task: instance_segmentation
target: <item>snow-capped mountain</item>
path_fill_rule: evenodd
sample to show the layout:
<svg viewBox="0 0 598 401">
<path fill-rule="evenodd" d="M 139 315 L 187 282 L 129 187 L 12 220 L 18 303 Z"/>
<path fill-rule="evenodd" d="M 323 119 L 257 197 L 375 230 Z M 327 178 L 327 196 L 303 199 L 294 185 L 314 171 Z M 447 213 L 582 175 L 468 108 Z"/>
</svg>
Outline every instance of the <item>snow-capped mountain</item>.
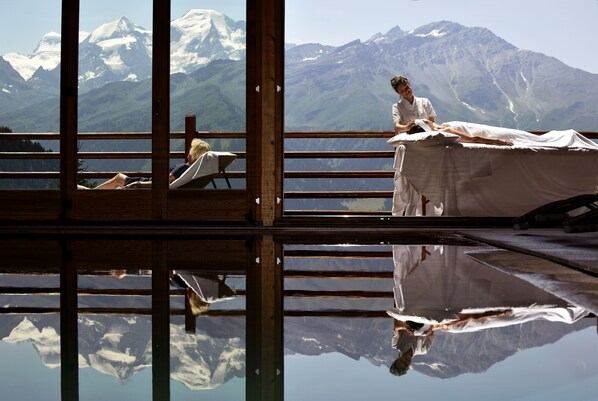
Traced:
<svg viewBox="0 0 598 401">
<path fill-rule="evenodd" d="M 97 28 L 80 44 L 79 65 L 79 83 L 80 91 L 85 92 L 90 89 L 102 87 L 110 82 L 121 81 L 137 81 L 145 79 L 151 76 L 151 49 L 152 43 L 151 32 L 135 24 L 124 17 L 119 20 L 104 24 Z"/>
<path fill-rule="evenodd" d="M 470 28 L 447 20 L 428 24 L 410 31 L 404 31 L 397 27 L 384 34 L 377 34 L 365 42 L 357 40 L 331 50 L 311 44 L 294 46 L 286 52 L 285 79 L 285 123 L 294 130 L 332 129 L 387 130 L 391 128 L 390 105 L 399 99 L 388 83 L 391 77 L 398 74 L 409 77 L 416 96 L 430 98 L 441 121 L 462 120 L 530 130 L 572 129 L 593 131 L 598 123 L 595 111 L 598 106 L 598 75 L 570 67 L 555 58 L 540 53 L 519 49 L 484 28 Z"/>
<path fill-rule="evenodd" d="M 46 70 L 52 70 L 57 67 L 60 62 L 60 34 L 55 32 L 50 32 L 43 37 L 34 51 L 32 55 L 28 56 L 15 53 L 4 54 L 3 58 L 10 63 L 15 70 L 26 80 L 29 80 L 39 68 Z"/>
<path fill-rule="evenodd" d="M 594 131 L 598 123 L 598 75 L 568 66 L 556 59 L 537 52 L 519 49 L 484 28 L 467 27 L 450 21 L 438 21 L 406 32 L 396 27 L 385 33 L 377 33 L 365 42 L 357 40 L 338 47 L 310 44 L 287 45 L 285 53 L 285 130 L 392 130 L 391 105 L 399 99 L 389 85 L 390 78 L 398 73 L 410 78 L 415 95 L 431 99 L 440 121 L 461 120 L 528 130 L 574 129 L 580 131 Z M 242 60 L 245 56 L 245 22 L 235 22 L 216 11 L 192 10 L 172 22 L 171 49 L 171 126 L 174 131 L 182 129 L 183 117 L 188 114 L 202 115 L 198 129 L 213 131 L 236 131 L 245 129 L 245 97 L 238 94 L 245 89 L 246 67 Z M 123 18 L 98 28 L 84 38 L 80 46 L 79 128 L 91 131 L 151 131 L 151 83 L 147 80 L 151 71 L 151 33 Z M 59 66 L 50 71 L 38 68 L 27 82 L 11 65 L 0 58 L 0 122 L 18 132 L 57 132 L 58 125 Z"/>
<path fill-rule="evenodd" d="M 201 322 L 206 329 L 194 335 L 185 333 L 183 324 L 170 324 L 171 349 L 171 378 L 180 382 L 190 389 L 213 389 L 236 377 L 243 377 L 245 373 L 245 358 L 246 350 L 243 319 L 231 318 L 229 319 L 213 319 L 209 322 Z M 125 382 L 137 373 L 145 369 L 151 369 L 152 358 L 151 339 L 151 320 L 145 317 L 99 316 L 90 317 L 80 316 L 79 321 L 79 367 L 92 369 L 106 375 L 114 377 L 118 382 Z M 10 344 L 30 342 L 39 354 L 43 365 L 49 368 L 60 367 L 60 348 L 59 317 L 50 315 L 26 317 L 0 315 L 0 321 L 7 333 L 0 333 L 0 340 Z"/>
<path fill-rule="evenodd" d="M 126 81 L 141 81 L 151 76 L 152 32 L 134 23 L 124 16 L 118 20 L 103 24 L 90 33 L 80 32 L 79 65 L 79 91 L 83 93 L 111 82 Z M 214 60 L 223 59 L 239 60 L 245 57 L 245 23 L 235 21 L 216 11 L 195 9 L 172 21 L 171 28 L 171 73 L 182 72 L 189 73 Z M 52 32 L 44 36 L 32 55 L 27 56 L 15 53 L 6 54 L 2 57 L 26 80 L 30 80 L 39 69 L 50 71 L 58 67 L 60 63 L 60 34 Z"/>
<path fill-rule="evenodd" d="M 55 368 L 60 366 L 60 335 L 54 325 L 59 324 L 59 320 L 56 316 L 49 325 L 42 323 L 32 321 L 28 317 L 24 317 L 21 321 L 17 323 L 7 336 L 1 339 L 6 343 L 13 344 L 20 343 L 26 341 L 31 342 L 38 353 L 44 366 L 51 368 Z"/>
<path fill-rule="evenodd" d="M 224 15 L 212 10 L 201 10 L 195 9 L 188 12 L 180 18 L 173 21 L 171 25 L 171 73 L 181 72 L 189 73 L 214 60 L 227 59 L 240 60 L 246 57 L 246 27 L 244 21 L 236 22 Z"/>
<path fill-rule="evenodd" d="M 484 372 L 509 357 L 521 352 L 555 342 L 569 334 L 593 326 L 590 318 L 571 325 L 540 320 L 518 325 L 455 335 L 440 333 L 428 353 L 414 358 L 413 368 L 429 377 L 450 378 L 469 373 Z M 199 322 L 204 330 L 194 335 L 186 334 L 182 324 L 170 324 L 170 376 L 192 390 L 213 389 L 236 377 L 245 377 L 246 343 L 242 319 L 207 318 Z M 292 317 L 285 322 L 285 355 L 317 355 L 339 353 L 355 360 L 364 358 L 375 366 L 390 366 L 399 355 L 391 345 L 393 328 L 392 318 L 363 319 L 350 318 Z M 79 367 L 93 369 L 122 383 L 128 381 L 138 372 L 151 368 L 151 321 L 144 317 L 95 316 L 94 318 L 79 318 Z M 31 343 L 40 356 L 42 364 L 50 369 L 60 367 L 60 336 L 57 329 L 59 322 L 59 316 L 36 316 L 28 317 L 3 315 L 0 320 L 9 335 L 0 339 L 8 344 Z"/>
</svg>

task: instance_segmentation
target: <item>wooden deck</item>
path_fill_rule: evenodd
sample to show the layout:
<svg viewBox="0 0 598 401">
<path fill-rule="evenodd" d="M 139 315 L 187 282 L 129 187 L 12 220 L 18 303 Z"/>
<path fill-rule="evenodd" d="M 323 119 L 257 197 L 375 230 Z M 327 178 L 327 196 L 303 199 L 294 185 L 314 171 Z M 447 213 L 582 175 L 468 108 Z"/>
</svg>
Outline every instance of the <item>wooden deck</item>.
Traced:
<svg viewBox="0 0 598 401">
<path fill-rule="evenodd" d="M 522 231 L 516 231 L 511 229 L 475 230 L 468 230 L 460 232 L 464 237 L 494 246 L 495 250 L 483 250 L 471 253 L 471 257 L 485 264 L 520 278 L 563 299 L 587 309 L 598 317 L 598 237 L 595 233 L 566 233 L 561 229 L 533 229 Z"/>
<path fill-rule="evenodd" d="M 566 233 L 561 229 L 557 228 L 551 229 L 532 229 L 519 231 L 506 228 L 501 229 L 480 229 L 468 230 L 459 232 L 465 237 L 483 242 L 497 247 L 535 256 L 555 262 L 587 273 L 596 277 L 598 276 L 598 236 L 596 232 L 580 233 Z"/>
</svg>

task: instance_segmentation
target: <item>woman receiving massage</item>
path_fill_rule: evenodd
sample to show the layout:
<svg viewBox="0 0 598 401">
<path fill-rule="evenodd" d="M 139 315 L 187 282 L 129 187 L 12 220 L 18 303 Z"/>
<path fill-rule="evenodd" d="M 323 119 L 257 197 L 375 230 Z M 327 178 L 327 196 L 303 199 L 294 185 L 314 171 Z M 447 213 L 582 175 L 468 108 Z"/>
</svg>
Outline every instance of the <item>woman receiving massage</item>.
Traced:
<svg viewBox="0 0 598 401">
<path fill-rule="evenodd" d="M 410 134 L 425 131 L 438 131 L 447 132 L 459 135 L 459 141 L 466 142 L 482 143 L 504 145 L 511 145 L 511 141 L 477 135 L 469 135 L 465 132 L 462 132 L 446 124 L 439 125 L 435 123 L 436 115 L 435 111 L 429 99 L 414 96 L 411 85 L 407 78 L 402 76 L 394 76 L 390 82 L 395 92 L 399 95 L 400 99 L 397 103 L 393 104 L 392 111 L 395 135 L 404 132 Z"/>
<path fill-rule="evenodd" d="M 391 87 L 400 95 L 400 100 L 392 106 L 392 110 L 395 134 L 405 133 L 410 134 L 427 131 L 433 131 L 453 134 L 458 136 L 457 142 L 524 147 L 545 147 L 598 149 L 598 144 L 585 137 L 573 130 L 551 131 L 542 135 L 537 135 L 526 131 L 460 121 L 447 122 L 440 124 L 436 123 L 436 114 L 430 101 L 426 98 L 415 97 L 408 79 L 402 76 L 396 76 L 391 79 Z"/>
</svg>

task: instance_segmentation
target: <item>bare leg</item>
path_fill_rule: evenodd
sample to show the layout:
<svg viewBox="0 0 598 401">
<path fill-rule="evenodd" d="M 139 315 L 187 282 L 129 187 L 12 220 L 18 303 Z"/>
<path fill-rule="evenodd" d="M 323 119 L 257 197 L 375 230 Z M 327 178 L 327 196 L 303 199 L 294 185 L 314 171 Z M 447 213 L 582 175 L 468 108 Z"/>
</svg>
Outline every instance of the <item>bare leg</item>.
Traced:
<svg viewBox="0 0 598 401">
<path fill-rule="evenodd" d="M 97 186 L 95 189 L 120 189 L 124 187 L 125 181 L 127 177 L 125 174 L 119 173 L 117 175 L 103 183 Z"/>
<path fill-rule="evenodd" d="M 472 136 L 461 132 L 454 129 L 450 127 L 444 127 L 441 131 L 452 133 L 460 136 L 459 141 L 467 143 L 476 143 L 496 145 L 510 146 L 514 143 L 510 142 L 512 141 L 496 138 L 477 136 Z"/>
<path fill-rule="evenodd" d="M 431 126 L 434 130 L 451 133 L 460 136 L 459 141 L 469 143 L 478 143 L 498 145 L 505 145 L 509 146 L 513 144 L 512 141 L 495 138 L 490 138 L 478 136 L 472 136 L 468 134 L 459 131 L 451 127 L 446 126 L 437 124 L 432 122 L 429 122 Z"/>
</svg>

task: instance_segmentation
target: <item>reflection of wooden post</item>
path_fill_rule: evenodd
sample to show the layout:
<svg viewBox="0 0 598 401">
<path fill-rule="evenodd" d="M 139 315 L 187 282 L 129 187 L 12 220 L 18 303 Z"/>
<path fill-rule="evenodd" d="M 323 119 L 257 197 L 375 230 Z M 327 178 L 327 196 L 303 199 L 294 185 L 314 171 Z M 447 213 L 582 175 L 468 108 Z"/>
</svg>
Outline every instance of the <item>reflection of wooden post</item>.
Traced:
<svg viewBox="0 0 598 401">
<path fill-rule="evenodd" d="M 170 400 L 170 290 L 169 271 L 167 264 L 166 246 L 163 241 L 157 240 L 152 242 L 152 378 L 153 400 Z"/>
<path fill-rule="evenodd" d="M 61 379 L 61 387 L 62 399 L 79 400 L 78 336 L 77 266 L 73 263 L 72 250 L 70 242 L 62 241 L 63 258 L 60 273 L 60 318 L 61 332 L 60 339 Z"/>
<path fill-rule="evenodd" d="M 185 118 L 185 147 L 184 151 L 186 156 L 190 149 L 192 140 L 194 139 L 196 130 L 196 115 L 187 115 Z"/>
<path fill-rule="evenodd" d="M 283 340 L 282 265 L 281 260 L 282 246 L 274 242 L 271 236 L 264 236 L 263 240 L 255 241 L 255 264 L 248 269 L 246 302 L 247 306 L 247 399 L 254 400 L 283 400 Z"/>
<path fill-rule="evenodd" d="M 185 297 L 185 332 L 189 334 L 195 334 L 196 330 L 196 318 L 192 311 L 190 299 L 191 299 L 191 294 L 192 290 L 187 287 Z"/>
</svg>

